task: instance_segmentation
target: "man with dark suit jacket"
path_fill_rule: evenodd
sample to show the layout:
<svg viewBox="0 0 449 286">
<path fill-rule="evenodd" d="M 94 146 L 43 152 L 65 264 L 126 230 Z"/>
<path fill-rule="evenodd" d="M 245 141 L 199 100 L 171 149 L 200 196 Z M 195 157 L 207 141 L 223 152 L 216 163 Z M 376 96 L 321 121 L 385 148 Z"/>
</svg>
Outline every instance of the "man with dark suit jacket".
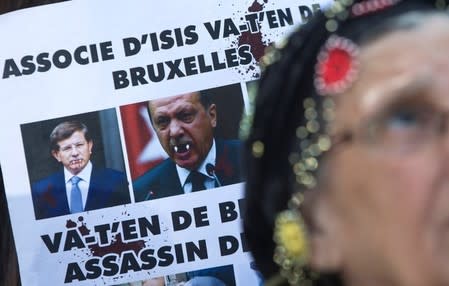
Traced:
<svg viewBox="0 0 449 286">
<path fill-rule="evenodd" d="M 125 174 L 122 172 L 106 168 L 97 168 L 91 163 L 90 158 L 92 152 L 93 142 L 89 134 L 87 127 L 83 123 L 76 121 L 69 121 L 58 124 L 50 135 L 51 153 L 55 159 L 63 165 L 63 169 L 58 172 L 32 184 L 32 193 L 34 208 L 36 219 L 40 219 L 53 217 L 113 206 L 123 204 L 130 203 L 130 199 L 127 180 Z"/>
<path fill-rule="evenodd" d="M 217 124 L 217 114 L 216 105 L 212 103 L 208 95 L 197 92 L 166 98 L 149 101 L 148 108 L 151 122 L 162 146 L 169 158 L 147 172 L 133 182 L 133 186 L 136 202 L 183 194 L 241 182 L 242 180 L 240 164 L 240 140 L 224 140 L 214 139 L 214 129 Z M 204 280 L 211 279 L 219 280 L 230 286 L 236 285 L 232 264 L 211 269 L 187 272 L 188 279 L 200 277 Z"/>
<path fill-rule="evenodd" d="M 242 181 L 240 162 L 240 140 L 224 140 L 214 139 L 214 129 L 217 123 L 217 114 L 216 105 L 211 102 L 209 96 L 198 92 L 194 92 L 166 98 L 149 101 L 148 106 L 150 118 L 159 140 L 169 157 L 161 163 L 135 180 L 133 184 L 136 202 L 141 201 L 160 198 L 214 188 L 219 186 L 237 183 Z"/>
</svg>

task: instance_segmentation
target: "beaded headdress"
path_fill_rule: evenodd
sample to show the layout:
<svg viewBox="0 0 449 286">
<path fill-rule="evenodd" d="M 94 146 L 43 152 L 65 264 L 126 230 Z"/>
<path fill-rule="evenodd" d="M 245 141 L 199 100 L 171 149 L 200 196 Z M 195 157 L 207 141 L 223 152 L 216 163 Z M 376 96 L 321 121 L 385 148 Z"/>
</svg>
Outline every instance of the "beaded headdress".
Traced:
<svg viewBox="0 0 449 286">
<path fill-rule="evenodd" d="M 314 84 L 316 95 L 323 96 L 322 100 L 316 101 L 313 96 L 305 98 L 302 103 L 304 117 L 306 121 L 296 129 L 296 136 L 300 142 L 298 150 L 291 153 L 289 157 L 298 188 L 302 190 L 315 188 L 317 182 L 316 175 L 319 165 L 319 157 L 333 146 L 328 124 L 334 120 L 334 99 L 349 89 L 357 78 L 359 71 L 359 46 L 349 39 L 338 35 L 339 25 L 348 19 L 359 17 L 377 12 L 395 5 L 402 0 L 366 0 L 354 4 L 352 0 L 341 0 L 336 2 L 323 13 L 326 17 L 325 27 L 328 33 L 327 39 L 319 51 L 316 61 L 314 73 Z M 301 192 L 297 192 L 292 198 L 286 211 L 279 213 L 275 221 L 274 240 L 276 244 L 274 256 L 274 261 L 280 266 L 280 274 L 292 285 L 303 285 L 306 280 L 314 277 L 308 272 L 304 272 L 304 268 L 307 264 L 309 249 L 306 227 L 300 212 L 301 205 L 303 198 Z M 258 157 L 263 156 L 264 148 L 263 142 L 257 141 L 253 143 L 253 156 Z M 269 55 L 265 56 L 262 60 L 262 64 L 267 64 L 271 61 L 276 61 L 280 56 L 275 50 Z"/>
<path fill-rule="evenodd" d="M 288 280 L 291 285 L 311 285 L 309 279 L 314 277 L 307 268 L 310 251 L 309 246 L 308 231 L 302 217 L 303 209 L 307 206 L 302 204 L 304 190 L 316 188 L 318 171 L 322 168 L 323 154 L 350 137 L 333 137 L 329 127 L 334 120 L 335 102 L 341 94 L 346 92 L 351 88 L 359 75 L 359 47 L 355 42 L 365 42 L 389 28 L 389 24 L 372 25 L 373 31 L 364 33 L 363 28 L 370 29 L 369 23 L 379 20 L 389 21 L 398 14 L 421 9 L 432 9 L 432 3 L 439 10 L 449 10 L 445 0 L 365 0 L 334 0 L 332 5 L 311 19 L 288 39 L 268 48 L 260 62 L 262 70 L 267 69 L 260 81 L 256 105 L 257 112 L 249 112 L 243 127 L 251 126 L 247 148 L 252 159 L 248 159 L 247 210 L 245 229 L 249 243 L 254 242 L 252 250 L 262 272 L 268 276 L 274 269 L 273 260 L 277 263 L 280 270 L 278 275 L 269 280 L 266 285 L 278 285 Z M 258 239 L 265 233 L 270 234 L 274 230 L 273 241 Z M 265 255 L 273 250 L 274 245 L 274 259 L 269 261 Z M 288 166 L 284 162 L 287 156 L 293 172 L 287 174 Z M 288 209 L 279 213 L 290 196 Z M 278 214 L 274 222 L 270 219 L 276 213 Z M 366 21 L 359 21 L 358 17 L 363 17 Z M 258 223 L 265 214 L 266 219 Z M 279 162 L 272 162 L 281 158 Z M 290 133 L 294 129 L 295 134 Z"/>
<path fill-rule="evenodd" d="M 349 39 L 338 35 L 338 26 L 347 19 L 355 18 L 376 12 L 391 7 L 402 0 L 368 0 L 353 4 L 353 0 L 341 0 L 334 3 L 324 14 L 327 18 L 325 26 L 330 35 L 318 53 L 314 73 L 314 86 L 317 94 L 324 97 L 320 107 L 313 96 L 305 98 L 303 102 L 305 124 L 296 128 L 296 136 L 300 141 L 300 152 L 291 154 L 289 159 L 299 187 L 309 189 L 316 186 L 316 173 L 319 164 L 318 157 L 331 148 L 332 144 L 329 129 L 329 123 L 333 121 L 334 115 L 334 97 L 348 90 L 357 78 L 359 71 L 359 46 Z"/>
</svg>

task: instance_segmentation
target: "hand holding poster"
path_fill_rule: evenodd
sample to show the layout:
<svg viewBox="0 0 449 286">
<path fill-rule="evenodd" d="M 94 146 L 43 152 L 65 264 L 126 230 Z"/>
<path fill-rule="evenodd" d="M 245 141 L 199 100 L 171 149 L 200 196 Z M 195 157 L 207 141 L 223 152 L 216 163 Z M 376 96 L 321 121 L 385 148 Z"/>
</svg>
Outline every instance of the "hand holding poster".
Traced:
<svg viewBox="0 0 449 286">
<path fill-rule="evenodd" d="M 154 4 L 141 0 L 115 2 L 78 0 L 20 11 L 0 16 L 4 44 L 0 47 L 1 91 L 3 95 L 0 116 L 4 136 L 0 156 L 23 285 L 238 285 L 258 285 L 260 279 L 252 265 L 241 229 L 243 173 L 240 164 L 239 122 L 242 114 L 249 109 L 247 86 L 260 75 L 258 64 L 265 48 L 320 9 L 320 2 L 314 1 L 268 0 L 260 1 L 181 1 Z"/>
</svg>

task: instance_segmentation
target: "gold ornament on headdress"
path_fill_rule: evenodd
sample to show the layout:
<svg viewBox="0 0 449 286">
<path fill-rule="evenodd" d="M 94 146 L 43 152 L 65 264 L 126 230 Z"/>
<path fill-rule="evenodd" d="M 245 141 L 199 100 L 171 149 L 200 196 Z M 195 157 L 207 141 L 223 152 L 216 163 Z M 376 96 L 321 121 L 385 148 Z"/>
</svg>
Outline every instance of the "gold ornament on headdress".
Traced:
<svg viewBox="0 0 449 286">
<path fill-rule="evenodd" d="M 309 279 L 304 271 L 304 268 L 308 261 L 310 248 L 307 230 L 304 222 L 298 208 L 303 198 L 301 193 L 299 193 L 294 196 L 290 202 L 290 208 L 278 214 L 275 221 L 274 238 L 276 245 L 274 256 L 274 260 L 280 267 L 280 273 L 282 277 L 286 278 L 291 285 L 303 285 L 302 283 Z"/>
<path fill-rule="evenodd" d="M 300 126 L 296 129 L 296 136 L 299 141 L 299 151 L 290 153 L 289 160 L 292 167 L 297 183 L 301 189 L 310 189 L 316 187 L 316 175 L 319 165 L 319 157 L 330 149 L 332 144 L 329 134 L 329 126 L 334 117 L 334 103 L 333 99 L 329 97 L 321 101 L 321 106 L 317 106 L 316 100 L 312 98 L 307 98 L 303 101 L 304 115 L 306 121 L 304 125 Z"/>
</svg>

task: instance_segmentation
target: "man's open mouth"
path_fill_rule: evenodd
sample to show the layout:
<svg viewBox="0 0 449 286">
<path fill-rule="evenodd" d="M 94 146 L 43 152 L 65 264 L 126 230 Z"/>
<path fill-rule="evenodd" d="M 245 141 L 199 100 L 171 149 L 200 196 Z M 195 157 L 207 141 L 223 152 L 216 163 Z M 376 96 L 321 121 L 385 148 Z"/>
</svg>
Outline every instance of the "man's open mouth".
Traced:
<svg viewBox="0 0 449 286">
<path fill-rule="evenodd" d="M 191 144 L 189 143 L 180 143 L 182 144 L 177 144 L 173 146 L 173 149 L 175 153 L 181 154 L 186 152 L 190 150 L 191 146 Z"/>
</svg>

